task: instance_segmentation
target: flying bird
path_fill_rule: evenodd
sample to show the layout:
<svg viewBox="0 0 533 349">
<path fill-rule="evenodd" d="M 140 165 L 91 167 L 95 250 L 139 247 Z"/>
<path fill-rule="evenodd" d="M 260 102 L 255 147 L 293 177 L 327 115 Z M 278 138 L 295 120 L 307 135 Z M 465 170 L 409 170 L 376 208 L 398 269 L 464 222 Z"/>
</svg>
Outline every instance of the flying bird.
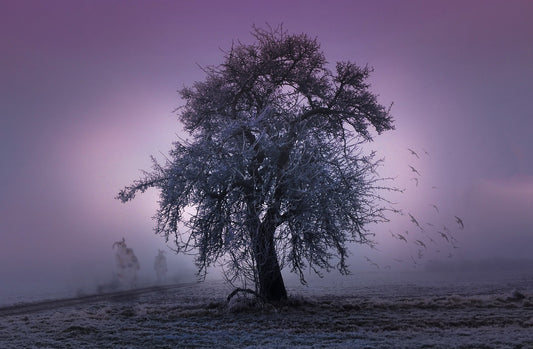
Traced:
<svg viewBox="0 0 533 349">
<path fill-rule="evenodd" d="M 461 229 L 464 229 L 464 225 L 462 219 L 456 216 L 454 216 L 456 220 L 456 222 L 460 225 Z"/>
<path fill-rule="evenodd" d="M 447 241 L 448 242 L 450 242 L 448 236 L 444 233 L 440 231 L 437 231 L 437 233 L 439 233 L 441 237 Z"/>
<path fill-rule="evenodd" d="M 367 261 L 368 262 L 372 265 L 378 268 L 379 270 L 380 268 L 380 266 L 376 263 L 371 260 L 371 259 L 366 256 L 364 256 Z"/>
<path fill-rule="evenodd" d="M 370 248 L 379 252 L 380 252 L 382 251 L 375 246 L 378 244 L 374 243 L 369 243 Z"/>
<path fill-rule="evenodd" d="M 410 167 L 411 171 L 419 175 L 420 177 L 420 174 L 413 166 L 409 165 L 408 166 Z"/>
<path fill-rule="evenodd" d="M 411 221 L 412 222 L 419 228 L 423 231 L 423 229 L 420 225 L 418 221 L 409 213 L 408 212 L 409 217 L 410 215 Z"/>
<path fill-rule="evenodd" d="M 435 240 L 428 235 L 426 234 L 427 237 L 430 241 L 431 242 L 434 244 L 436 243 Z"/>
<path fill-rule="evenodd" d="M 430 156 L 429 152 L 427 150 L 423 149 L 422 149 L 427 156 Z"/>
<path fill-rule="evenodd" d="M 406 237 L 399 233 L 395 234 L 398 236 L 398 239 L 402 240 L 406 242 L 407 242 Z"/>
<path fill-rule="evenodd" d="M 419 158 L 418 154 L 413 150 L 409 148 L 406 149 L 410 152 L 410 153 L 418 158 Z"/>
<path fill-rule="evenodd" d="M 426 247 L 425 243 L 420 240 L 415 240 L 415 243 L 425 248 L 426 249 L 427 249 L 427 245 Z"/>
<path fill-rule="evenodd" d="M 439 211 L 438 207 L 434 204 L 429 204 L 437 211 L 435 212 L 439 213 Z"/>
</svg>

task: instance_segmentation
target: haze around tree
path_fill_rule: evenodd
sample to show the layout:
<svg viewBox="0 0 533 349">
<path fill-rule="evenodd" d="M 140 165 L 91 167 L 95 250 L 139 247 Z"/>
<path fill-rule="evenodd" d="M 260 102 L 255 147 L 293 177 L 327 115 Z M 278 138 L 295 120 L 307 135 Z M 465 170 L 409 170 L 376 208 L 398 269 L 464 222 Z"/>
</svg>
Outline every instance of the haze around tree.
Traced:
<svg viewBox="0 0 533 349">
<path fill-rule="evenodd" d="M 364 145 L 382 132 L 393 129 L 393 120 L 389 109 L 379 104 L 367 81 L 372 69 L 349 62 L 328 63 L 318 41 L 305 34 L 290 34 L 281 27 L 264 29 L 254 28 L 252 32 L 254 42 L 250 44 L 236 42 L 226 51 L 221 64 L 204 68 L 205 79 L 181 90 L 180 94 L 185 104 L 177 110 L 178 117 L 189 137 L 177 140 L 166 161 L 160 164 L 153 157 L 153 168 L 120 192 L 117 197 L 124 203 L 152 187 L 160 190 L 159 208 L 155 215 L 155 231 L 174 243 L 177 252 L 195 252 L 199 274 L 204 276 L 210 266 L 222 264 L 229 281 L 253 285 L 255 292 L 268 301 L 286 299 L 287 295 L 281 271 L 286 268 L 299 275 L 301 281 L 305 283 L 304 272 L 310 269 L 318 273 L 336 268 L 342 273 L 348 273 L 347 257 L 349 243 L 372 244 L 372 234 L 367 225 L 387 221 L 388 202 L 379 194 L 386 187 L 376 171 L 379 162 L 372 152 L 365 150 Z"/>
</svg>

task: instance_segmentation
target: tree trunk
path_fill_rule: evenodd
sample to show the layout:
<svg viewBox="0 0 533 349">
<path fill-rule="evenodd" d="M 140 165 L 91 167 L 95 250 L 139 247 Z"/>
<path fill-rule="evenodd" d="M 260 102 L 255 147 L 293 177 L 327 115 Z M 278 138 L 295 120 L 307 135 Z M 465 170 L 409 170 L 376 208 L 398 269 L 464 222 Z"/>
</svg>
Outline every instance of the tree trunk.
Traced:
<svg viewBox="0 0 533 349">
<path fill-rule="evenodd" d="M 259 235 L 256 240 L 254 252 L 258 275 L 259 288 L 259 293 L 266 301 L 277 301 L 287 299 L 287 294 L 276 253 L 274 241 L 274 230 L 263 227 L 259 231 Z"/>
</svg>

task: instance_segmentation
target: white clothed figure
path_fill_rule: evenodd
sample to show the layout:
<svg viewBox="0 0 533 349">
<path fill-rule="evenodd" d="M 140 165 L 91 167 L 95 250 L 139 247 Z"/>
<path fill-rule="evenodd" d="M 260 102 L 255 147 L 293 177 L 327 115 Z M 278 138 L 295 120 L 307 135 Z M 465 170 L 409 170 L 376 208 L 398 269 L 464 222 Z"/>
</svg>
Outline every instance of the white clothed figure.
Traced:
<svg viewBox="0 0 533 349">
<path fill-rule="evenodd" d="M 132 288 L 136 287 L 137 280 L 137 273 L 140 268 L 139 262 L 132 249 L 127 247 L 124 237 L 122 240 L 114 243 L 112 247 L 117 249 L 115 257 L 118 270 L 117 273 L 118 280 L 120 284 Z"/>
</svg>

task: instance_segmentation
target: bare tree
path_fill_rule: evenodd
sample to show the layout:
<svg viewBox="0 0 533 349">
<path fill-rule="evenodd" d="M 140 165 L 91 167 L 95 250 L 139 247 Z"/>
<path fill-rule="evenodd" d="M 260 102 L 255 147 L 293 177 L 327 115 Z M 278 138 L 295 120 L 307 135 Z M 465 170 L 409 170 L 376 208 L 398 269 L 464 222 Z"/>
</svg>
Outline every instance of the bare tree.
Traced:
<svg viewBox="0 0 533 349">
<path fill-rule="evenodd" d="M 373 139 L 371 127 L 378 133 L 393 128 L 393 121 L 388 109 L 377 103 L 376 95 L 372 94 L 366 81 L 372 69 L 347 62 L 337 62 L 334 72 L 330 70 L 318 42 L 304 34 L 291 35 L 281 28 L 264 30 L 255 28 L 252 33 L 255 39 L 253 44 L 236 43 L 227 51 L 222 64 L 205 68 L 206 79 L 180 91 L 186 104 L 178 110 L 179 118 L 190 135 L 189 139 L 176 141 L 164 166 L 154 160 L 153 170 L 120 192 L 117 197 L 125 203 L 152 186 L 161 190 L 159 208 L 156 214 L 156 232 L 175 240 L 178 252 L 197 251 L 196 261 L 200 275 L 205 275 L 209 266 L 221 261 L 232 278 L 245 277 L 254 283 L 257 293 L 267 300 L 279 300 L 287 297 L 281 271 L 284 266 L 297 273 L 304 283 L 304 270 L 310 268 L 316 272 L 336 268 L 347 274 L 347 242 L 371 243 L 371 234 L 366 227 L 367 223 L 386 221 L 384 202 L 379 194 L 380 179 L 375 170 L 378 163 L 372 153 L 363 152 L 361 145 Z M 186 230 L 179 229 L 178 222 L 183 222 Z M 194 213 L 189 216 L 184 212 L 192 209 Z"/>
</svg>

